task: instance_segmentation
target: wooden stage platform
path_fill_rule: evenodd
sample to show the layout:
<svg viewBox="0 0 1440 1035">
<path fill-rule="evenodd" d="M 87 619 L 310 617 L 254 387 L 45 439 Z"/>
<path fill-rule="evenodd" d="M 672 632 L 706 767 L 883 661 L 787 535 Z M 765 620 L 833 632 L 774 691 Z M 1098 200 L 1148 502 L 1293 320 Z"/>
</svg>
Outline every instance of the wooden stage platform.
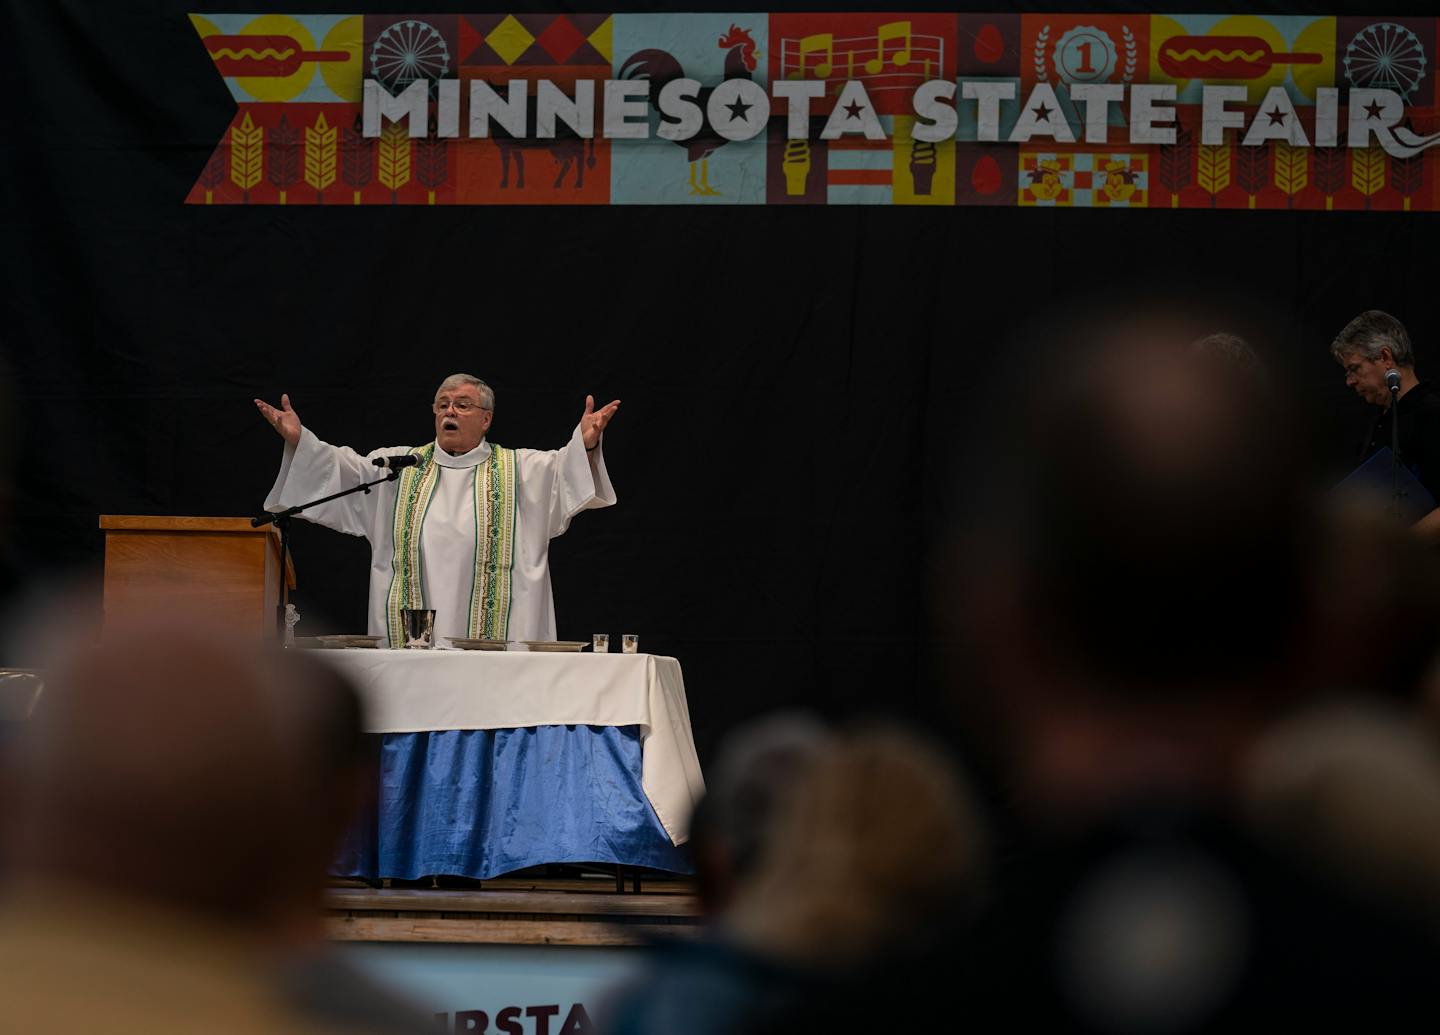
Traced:
<svg viewBox="0 0 1440 1035">
<path fill-rule="evenodd" d="M 327 935 L 335 941 L 594 946 L 624 946 L 645 944 L 659 938 L 687 938 L 696 935 L 700 922 L 698 902 L 691 879 L 644 874 L 636 891 L 633 876 L 626 880 L 626 890 L 617 892 L 614 873 L 591 876 L 543 877 L 514 876 L 479 882 L 462 890 L 439 887 L 370 888 L 362 883 L 336 880 L 325 894 Z"/>
</svg>

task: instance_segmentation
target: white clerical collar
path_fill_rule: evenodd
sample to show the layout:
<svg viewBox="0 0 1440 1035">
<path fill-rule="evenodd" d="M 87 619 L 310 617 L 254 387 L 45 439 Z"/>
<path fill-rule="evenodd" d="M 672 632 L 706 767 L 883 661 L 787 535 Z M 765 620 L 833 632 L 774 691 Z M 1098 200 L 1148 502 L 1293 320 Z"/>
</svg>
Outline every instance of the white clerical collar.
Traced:
<svg viewBox="0 0 1440 1035">
<path fill-rule="evenodd" d="M 482 438 L 481 442 L 473 449 L 463 454 L 452 456 L 436 443 L 433 456 L 436 463 L 441 467 L 461 469 L 471 468 L 487 461 L 490 455 L 490 448 L 489 442 Z"/>
</svg>

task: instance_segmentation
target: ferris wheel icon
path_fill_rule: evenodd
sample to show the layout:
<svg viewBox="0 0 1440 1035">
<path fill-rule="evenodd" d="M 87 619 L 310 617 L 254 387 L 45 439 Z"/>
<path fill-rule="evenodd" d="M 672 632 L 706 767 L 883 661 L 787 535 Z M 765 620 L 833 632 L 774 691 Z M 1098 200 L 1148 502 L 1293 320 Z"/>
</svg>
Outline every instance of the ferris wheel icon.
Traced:
<svg viewBox="0 0 1440 1035">
<path fill-rule="evenodd" d="M 449 68 L 450 57 L 445 39 L 435 27 L 422 21 L 404 20 L 387 27 L 376 38 L 371 46 L 370 61 L 372 77 L 380 81 L 392 95 L 398 94 L 416 80 L 428 80 L 433 95 L 435 84 Z"/>
<path fill-rule="evenodd" d="M 1351 41 L 1344 52 L 1344 70 L 1351 87 L 1390 89 L 1405 97 L 1414 92 L 1425 76 L 1426 54 L 1421 41 L 1411 30 L 1395 23 L 1379 22 L 1365 26 Z"/>
</svg>

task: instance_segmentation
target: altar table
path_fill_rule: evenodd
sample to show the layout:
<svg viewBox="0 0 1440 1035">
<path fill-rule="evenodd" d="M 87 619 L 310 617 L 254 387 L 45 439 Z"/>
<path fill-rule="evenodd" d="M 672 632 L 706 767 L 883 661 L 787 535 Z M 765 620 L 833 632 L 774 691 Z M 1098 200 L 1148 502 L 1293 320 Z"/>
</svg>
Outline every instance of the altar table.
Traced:
<svg viewBox="0 0 1440 1035">
<path fill-rule="evenodd" d="M 343 845 L 336 871 L 346 876 L 414 878 L 438 873 L 483 878 L 542 863 L 603 862 L 687 872 L 690 867 L 680 847 L 687 840 L 690 813 L 704 791 L 679 663 L 673 658 L 651 655 L 492 651 L 348 649 L 321 654 L 356 681 L 365 702 L 368 730 L 381 736 L 381 785 L 376 810 Z"/>
</svg>

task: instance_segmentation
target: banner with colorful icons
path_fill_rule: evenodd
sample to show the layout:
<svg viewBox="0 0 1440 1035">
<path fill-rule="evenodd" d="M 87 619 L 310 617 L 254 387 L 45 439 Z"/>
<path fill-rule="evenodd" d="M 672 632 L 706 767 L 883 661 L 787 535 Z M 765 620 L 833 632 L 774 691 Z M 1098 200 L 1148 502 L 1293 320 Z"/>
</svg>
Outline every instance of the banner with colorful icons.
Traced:
<svg viewBox="0 0 1440 1035">
<path fill-rule="evenodd" d="M 191 15 L 205 48 L 239 108 L 186 200 L 191 204 L 456 205 L 539 204 L 861 204 L 1419 211 L 1440 210 L 1440 123 L 1435 84 L 1440 18 L 1277 16 L 887 13 Z"/>
</svg>

